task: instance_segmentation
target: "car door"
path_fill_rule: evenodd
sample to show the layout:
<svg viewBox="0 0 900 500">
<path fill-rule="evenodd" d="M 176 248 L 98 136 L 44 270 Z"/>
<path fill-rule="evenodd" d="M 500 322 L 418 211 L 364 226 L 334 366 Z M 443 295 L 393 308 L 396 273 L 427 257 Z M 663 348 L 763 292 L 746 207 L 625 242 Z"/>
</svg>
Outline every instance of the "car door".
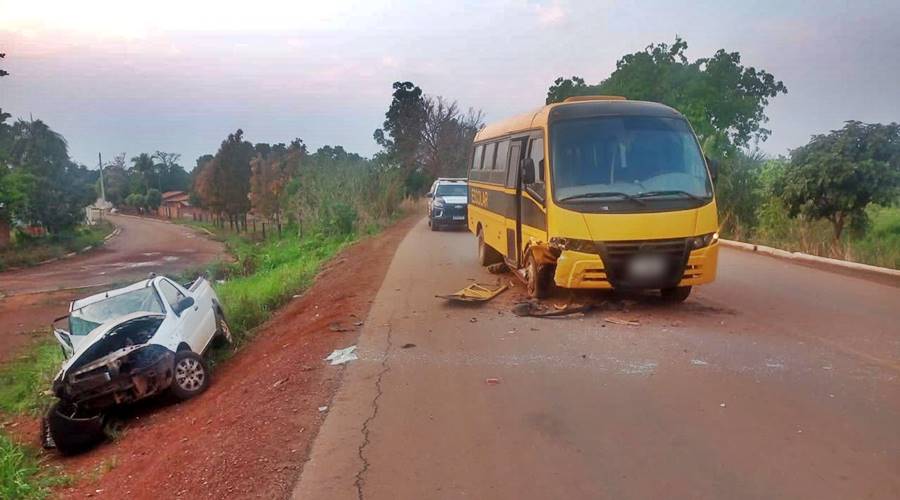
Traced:
<svg viewBox="0 0 900 500">
<path fill-rule="evenodd" d="M 199 353 L 206 347 L 206 340 L 200 327 L 202 320 L 198 304 L 194 304 L 180 312 L 176 312 L 180 301 L 187 297 L 186 293 L 169 280 L 161 279 L 157 284 L 157 288 L 166 303 L 170 313 L 175 317 L 175 334 L 183 341 L 189 345 L 192 351 Z"/>
</svg>

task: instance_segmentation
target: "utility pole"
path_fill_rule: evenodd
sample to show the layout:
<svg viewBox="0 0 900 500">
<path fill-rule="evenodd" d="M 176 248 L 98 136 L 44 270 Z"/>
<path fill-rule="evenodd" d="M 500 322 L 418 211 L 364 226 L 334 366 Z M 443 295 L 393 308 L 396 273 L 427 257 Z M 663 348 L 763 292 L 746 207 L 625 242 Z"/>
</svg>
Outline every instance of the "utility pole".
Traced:
<svg viewBox="0 0 900 500">
<path fill-rule="evenodd" d="M 98 163 L 100 174 L 101 199 L 104 205 L 106 201 L 105 194 L 105 189 L 103 173 L 102 156 L 98 151 Z"/>
</svg>

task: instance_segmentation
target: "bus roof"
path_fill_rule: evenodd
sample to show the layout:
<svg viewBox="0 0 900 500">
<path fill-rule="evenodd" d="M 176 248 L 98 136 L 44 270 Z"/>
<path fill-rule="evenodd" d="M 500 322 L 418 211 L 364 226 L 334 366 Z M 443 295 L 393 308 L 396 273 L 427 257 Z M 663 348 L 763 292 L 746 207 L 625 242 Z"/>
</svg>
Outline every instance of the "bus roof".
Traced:
<svg viewBox="0 0 900 500">
<path fill-rule="evenodd" d="M 489 124 L 482 128 L 475 137 L 475 142 L 481 141 L 546 126 L 549 119 L 579 118 L 593 116 L 608 116 L 612 115 L 682 117 L 679 112 L 668 106 L 659 103 L 643 101 L 633 101 L 615 96 L 579 96 L 567 98 L 565 102 L 546 105 L 532 111 Z"/>
</svg>

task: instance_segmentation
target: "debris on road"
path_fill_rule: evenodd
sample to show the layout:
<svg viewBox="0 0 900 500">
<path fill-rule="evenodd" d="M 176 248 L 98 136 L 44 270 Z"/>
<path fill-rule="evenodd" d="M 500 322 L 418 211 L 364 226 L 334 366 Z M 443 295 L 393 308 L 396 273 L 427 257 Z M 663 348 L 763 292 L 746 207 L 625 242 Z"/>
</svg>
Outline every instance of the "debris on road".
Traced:
<svg viewBox="0 0 900 500">
<path fill-rule="evenodd" d="M 338 349 L 332 352 L 324 361 L 329 361 L 332 366 L 346 363 L 358 359 L 358 357 L 355 352 L 357 346 L 353 345 L 344 349 Z"/>
<path fill-rule="evenodd" d="M 558 317 L 579 314 L 584 314 L 590 311 L 594 307 L 590 304 L 586 304 L 573 306 L 570 304 L 564 305 L 561 309 L 555 306 L 550 308 L 536 301 L 527 301 L 518 303 L 513 307 L 512 311 L 516 316 L 525 317 Z"/>
<path fill-rule="evenodd" d="M 452 294 L 446 295 L 436 295 L 435 297 L 445 299 L 452 302 L 485 302 L 494 298 L 508 288 L 508 284 L 501 285 L 495 289 L 488 286 L 477 283 L 474 283 Z"/>
<path fill-rule="evenodd" d="M 489 385 L 496 385 L 500 384 L 500 379 L 498 378 L 488 378 L 484 381 Z"/>
<path fill-rule="evenodd" d="M 407 349 L 416 347 L 416 344 L 411 343 L 407 343 L 400 347 L 403 349 Z"/>
<path fill-rule="evenodd" d="M 500 263 L 492 264 L 486 267 L 489 273 L 496 274 L 503 274 L 509 271 L 509 267 L 505 263 L 501 262 Z"/>
<path fill-rule="evenodd" d="M 627 326 L 640 326 L 639 321 L 635 320 L 630 320 L 613 317 L 605 317 L 604 321 L 609 323 Z"/>
<path fill-rule="evenodd" d="M 324 412 L 328 410 L 328 406 L 321 406 L 317 408 L 319 412 Z"/>
<path fill-rule="evenodd" d="M 329 324 L 329 330 L 333 332 L 347 332 L 352 331 L 351 329 L 343 327 L 340 323 L 341 322 L 336 322 Z"/>
</svg>

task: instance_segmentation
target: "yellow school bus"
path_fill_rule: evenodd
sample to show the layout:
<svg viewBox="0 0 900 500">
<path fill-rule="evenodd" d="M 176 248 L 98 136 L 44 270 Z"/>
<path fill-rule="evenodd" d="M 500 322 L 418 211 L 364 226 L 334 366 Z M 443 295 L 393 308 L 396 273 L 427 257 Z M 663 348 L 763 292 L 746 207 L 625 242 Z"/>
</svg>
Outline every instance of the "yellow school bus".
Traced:
<svg viewBox="0 0 900 500">
<path fill-rule="evenodd" d="M 687 120 L 677 111 L 662 104 L 629 100 L 612 96 L 580 96 L 484 127 L 475 137 L 469 171 L 468 226 L 477 237 L 479 261 L 483 266 L 504 261 L 525 279 L 531 296 L 544 297 L 552 285 L 564 288 L 660 290 L 664 299 L 682 302 L 689 296 L 692 286 L 712 282 L 716 274 L 718 250 L 718 220 L 713 184 L 717 167 L 705 157 Z"/>
</svg>

